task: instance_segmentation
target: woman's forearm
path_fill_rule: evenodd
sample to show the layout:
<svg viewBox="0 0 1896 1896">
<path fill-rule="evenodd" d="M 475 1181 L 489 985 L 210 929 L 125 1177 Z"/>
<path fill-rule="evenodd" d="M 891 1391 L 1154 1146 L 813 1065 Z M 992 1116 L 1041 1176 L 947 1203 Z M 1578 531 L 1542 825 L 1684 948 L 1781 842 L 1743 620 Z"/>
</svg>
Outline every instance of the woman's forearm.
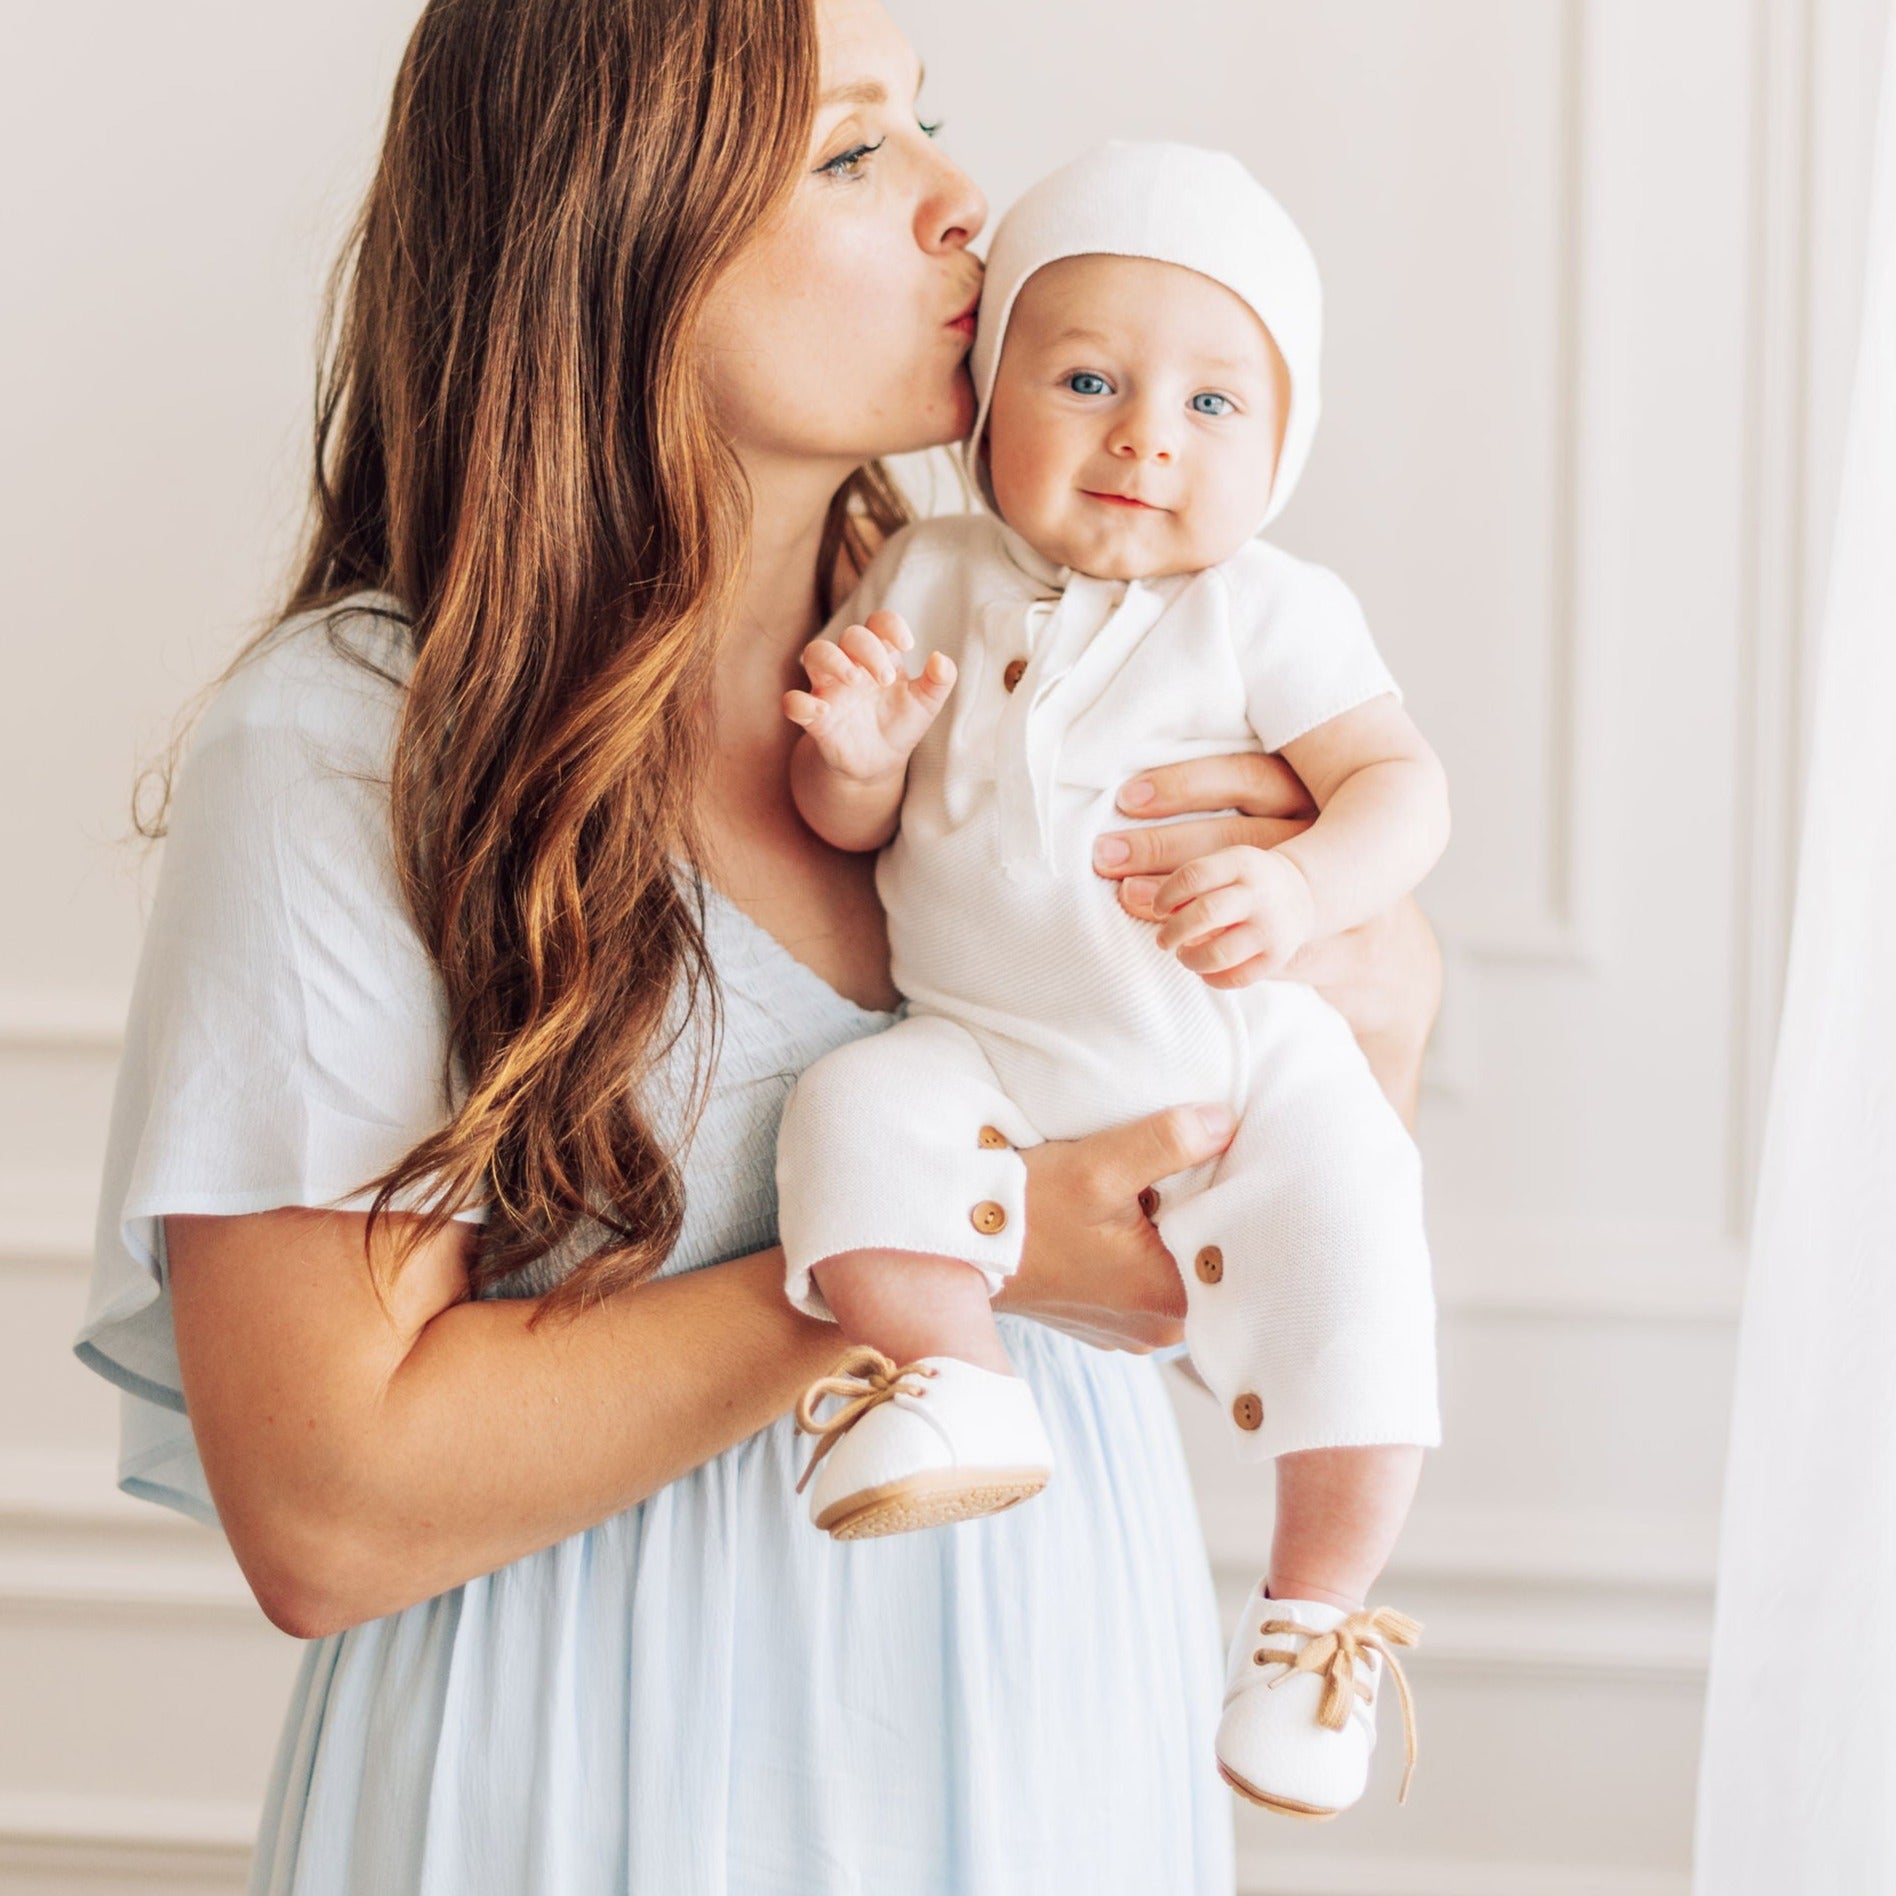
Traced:
<svg viewBox="0 0 1896 1896">
<path fill-rule="evenodd" d="M 606 1520 L 787 1413 L 801 1389 L 839 1356 L 836 1328 L 798 1314 L 783 1297 L 783 1252 L 771 1250 L 624 1291 L 574 1318 L 552 1318 L 529 1330 L 533 1299 L 486 1299 L 453 1304 L 425 1324 L 372 1403 L 327 1416 L 325 1444 L 294 1459 L 266 1540 L 283 1579 L 271 1618 L 307 1639 L 405 1608 Z"/>
</svg>

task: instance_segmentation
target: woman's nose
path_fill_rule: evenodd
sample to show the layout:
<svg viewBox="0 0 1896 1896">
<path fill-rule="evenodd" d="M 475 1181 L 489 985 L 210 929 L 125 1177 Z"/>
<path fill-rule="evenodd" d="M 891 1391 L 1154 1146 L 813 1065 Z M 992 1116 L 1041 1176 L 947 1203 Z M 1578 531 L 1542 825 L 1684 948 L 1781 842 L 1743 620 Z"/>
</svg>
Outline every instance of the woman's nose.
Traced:
<svg viewBox="0 0 1896 1896">
<path fill-rule="evenodd" d="M 919 211 L 918 237 L 925 250 L 963 248 L 981 231 L 989 215 L 986 198 L 971 177 L 937 147 L 932 151 L 933 173 Z"/>
</svg>

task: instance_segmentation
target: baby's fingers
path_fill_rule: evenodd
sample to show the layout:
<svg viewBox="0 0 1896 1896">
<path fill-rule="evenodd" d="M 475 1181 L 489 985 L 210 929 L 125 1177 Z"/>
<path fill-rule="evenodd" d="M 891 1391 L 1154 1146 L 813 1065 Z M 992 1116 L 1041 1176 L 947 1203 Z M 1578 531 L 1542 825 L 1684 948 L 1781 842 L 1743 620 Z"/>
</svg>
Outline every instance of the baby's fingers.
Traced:
<svg viewBox="0 0 1896 1896">
<path fill-rule="evenodd" d="M 814 727 L 827 712 L 825 701 L 811 693 L 793 689 L 783 694 L 782 707 L 786 716 L 792 721 L 807 729 Z"/>
<path fill-rule="evenodd" d="M 957 672 L 953 662 L 945 653 L 931 652 L 920 673 L 910 681 L 911 695 L 933 710 L 938 709 L 955 682 Z"/>
<path fill-rule="evenodd" d="M 835 642 L 820 638 L 810 642 L 800 654 L 801 662 L 812 684 L 818 689 L 847 687 L 860 676 L 860 669 Z"/>
<path fill-rule="evenodd" d="M 906 651 L 914 645 L 913 635 L 903 617 L 892 609 L 881 608 L 869 614 L 863 622 L 864 626 L 898 650 Z"/>
<path fill-rule="evenodd" d="M 840 635 L 838 643 L 842 651 L 863 667 L 878 684 L 885 686 L 895 683 L 901 673 L 885 642 L 865 626 L 848 626 Z"/>
<path fill-rule="evenodd" d="M 1168 951 L 1201 941 L 1205 937 L 1250 919 L 1253 909 L 1246 890 L 1236 885 L 1226 885 L 1194 899 L 1168 914 L 1161 923 L 1155 938 L 1156 946 Z"/>
</svg>

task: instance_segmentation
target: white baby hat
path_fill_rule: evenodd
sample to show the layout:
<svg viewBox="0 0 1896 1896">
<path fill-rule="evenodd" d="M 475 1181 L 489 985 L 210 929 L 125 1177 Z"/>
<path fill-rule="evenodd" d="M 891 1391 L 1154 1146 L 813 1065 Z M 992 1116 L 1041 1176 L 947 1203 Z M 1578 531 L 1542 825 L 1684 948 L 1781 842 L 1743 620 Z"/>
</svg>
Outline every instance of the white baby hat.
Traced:
<svg viewBox="0 0 1896 1896">
<path fill-rule="evenodd" d="M 962 448 L 964 471 L 990 509 L 995 502 L 977 451 L 985 427 L 1008 318 L 1021 287 L 1042 266 L 1069 256 L 1107 253 L 1181 264 L 1226 286 L 1250 304 L 1274 338 L 1289 370 L 1290 410 L 1268 507 L 1254 532 L 1262 530 L 1289 502 L 1308 457 L 1320 410 L 1321 283 L 1314 255 L 1290 216 L 1238 159 L 1228 153 L 1175 142 L 1114 140 L 1098 146 L 1031 186 L 1003 217 L 990 244 L 970 370 L 977 399 L 975 423 Z"/>
</svg>

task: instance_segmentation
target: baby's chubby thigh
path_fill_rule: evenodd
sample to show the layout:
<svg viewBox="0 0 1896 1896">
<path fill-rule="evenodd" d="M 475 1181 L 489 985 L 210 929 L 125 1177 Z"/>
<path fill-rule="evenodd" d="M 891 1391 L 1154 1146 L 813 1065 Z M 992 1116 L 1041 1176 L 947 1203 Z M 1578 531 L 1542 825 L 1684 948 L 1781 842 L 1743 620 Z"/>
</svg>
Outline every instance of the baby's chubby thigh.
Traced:
<svg viewBox="0 0 1896 1896">
<path fill-rule="evenodd" d="M 825 1053 L 802 1072 L 786 1103 L 779 1129 L 776 1158 L 779 1235 L 786 1257 L 786 1295 L 799 1310 L 828 1320 L 833 1315 L 810 1271 L 827 1258 L 854 1251 L 907 1251 L 964 1260 L 981 1272 L 992 1296 L 1019 1266 L 1026 1221 L 1026 1173 L 1019 1149 L 1039 1143 L 1042 1135 L 1001 1086 L 976 1036 L 952 1020 L 921 1013 Z"/>
<path fill-rule="evenodd" d="M 1339 1014 L 1308 986 L 1265 981 L 1245 990 L 1250 1081 L 1237 1132 L 1199 1189 L 1162 1187 L 1156 1222 L 1183 1275 L 1187 1296 L 1186 1340 L 1197 1369 L 1226 1410 L 1239 1458 L 1255 1461 L 1302 1449 L 1387 1443 L 1439 1444 L 1433 1291 L 1424 1219 L 1420 1154 Z"/>
</svg>

